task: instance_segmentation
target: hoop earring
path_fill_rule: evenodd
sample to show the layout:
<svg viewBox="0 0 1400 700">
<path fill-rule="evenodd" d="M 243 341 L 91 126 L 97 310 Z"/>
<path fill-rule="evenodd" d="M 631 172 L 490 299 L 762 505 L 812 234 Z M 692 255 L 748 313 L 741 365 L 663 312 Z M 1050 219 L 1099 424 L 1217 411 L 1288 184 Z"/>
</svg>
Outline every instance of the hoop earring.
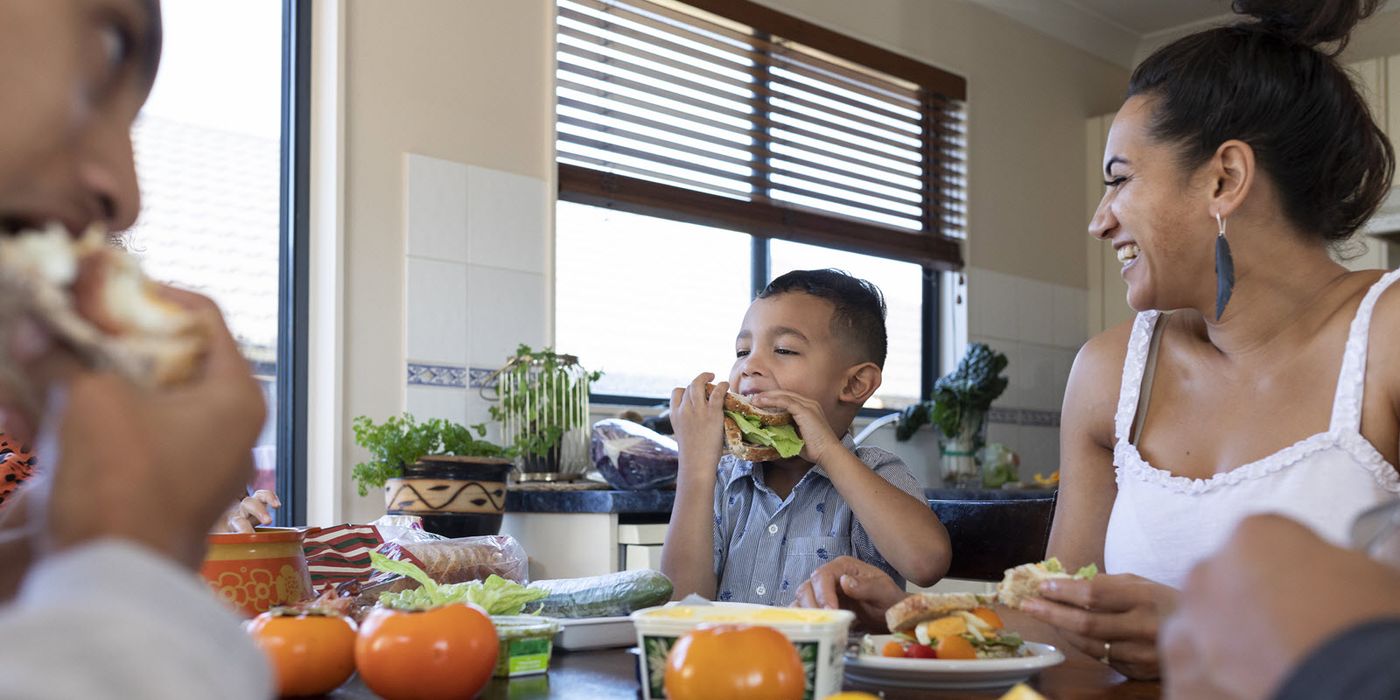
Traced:
<svg viewBox="0 0 1400 700">
<path fill-rule="evenodd" d="M 1231 297 L 1235 281 L 1234 266 L 1230 247 L 1226 237 L 1226 222 L 1217 211 L 1215 215 L 1218 226 L 1218 234 L 1215 244 L 1215 266 L 1217 281 L 1216 320 L 1219 321 Z"/>
</svg>

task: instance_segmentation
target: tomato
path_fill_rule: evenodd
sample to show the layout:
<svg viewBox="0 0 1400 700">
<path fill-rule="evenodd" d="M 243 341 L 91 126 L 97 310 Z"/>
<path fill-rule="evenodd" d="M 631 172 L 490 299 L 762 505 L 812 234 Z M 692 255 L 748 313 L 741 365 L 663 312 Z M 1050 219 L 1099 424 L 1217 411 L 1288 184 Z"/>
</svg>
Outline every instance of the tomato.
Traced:
<svg viewBox="0 0 1400 700">
<path fill-rule="evenodd" d="M 283 614 L 265 611 L 249 623 L 248 632 L 270 661 L 276 677 L 279 695 L 285 697 L 316 695 L 327 693 L 344 683 L 355 670 L 354 652 L 357 628 L 351 619 L 337 615 L 311 614 Z"/>
<path fill-rule="evenodd" d="M 960 636 L 952 635 L 938 638 L 934 649 L 939 659 L 977 659 L 975 648 L 968 640 Z"/>
<path fill-rule="evenodd" d="M 911 644 L 906 654 L 908 658 L 916 658 L 929 659 L 938 658 L 933 648 L 927 645 L 919 644 Z"/>
<path fill-rule="evenodd" d="M 370 689 L 387 700 L 446 700 L 472 698 L 482 690 L 491 678 L 499 652 L 498 635 L 489 618 L 477 608 L 461 604 L 452 604 L 426 611 L 400 611 L 387 608 L 375 608 L 361 625 L 355 648 L 355 660 L 360 676 Z"/>
<path fill-rule="evenodd" d="M 882 650 L 881 655 L 885 657 L 902 658 L 906 656 L 904 645 L 898 641 L 891 640 L 885 644 Z"/>
<path fill-rule="evenodd" d="M 739 625 L 701 625 L 681 637 L 671 649 L 667 658 L 664 680 L 668 700 L 708 700 L 714 698 L 742 698 L 748 700 L 800 700 L 805 692 L 805 675 L 803 666 L 792 643 L 780 632 L 770 627 Z"/>
<path fill-rule="evenodd" d="M 1004 628 L 1004 624 L 998 614 L 990 608 L 984 607 L 977 607 L 971 611 L 973 615 L 979 618 L 990 625 L 995 629 L 1000 629 Z"/>
</svg>

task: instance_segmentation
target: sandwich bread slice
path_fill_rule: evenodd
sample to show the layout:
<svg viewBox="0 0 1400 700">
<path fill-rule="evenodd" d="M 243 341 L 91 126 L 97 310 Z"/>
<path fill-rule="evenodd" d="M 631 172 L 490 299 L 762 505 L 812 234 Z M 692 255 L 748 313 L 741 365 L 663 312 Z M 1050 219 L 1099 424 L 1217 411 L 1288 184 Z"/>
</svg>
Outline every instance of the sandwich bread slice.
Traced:
<svg viewBox="0 0 1400 700">
<path fill-rule="evenodd" d="M 804 443 L 797 433 L 791 414 L 785 411 L 766 409 L 755 406 L 745 397 L 728 391 L 724 398 L 724 442 L 727 451 L 741 459 L 752 462 L 771 461 L 795 456 L 799 454 Z"/>
<path fill-rule="evenodd" d="M 0 237 L 0 354 L 4 353 L 15 324 L 25 316 L 40 324 L 90 368 L 115 371 L 143 388 L 171 387 L 193 377 L 206 346 L 203 327 L 190 312 L 160 295 L 158 285 L 144 274 L 136 257 L 108 243 L 106 232 L 96 226 L 75 239 L 61 225 L 53 224 L 40 231 L 25 231 Z M 10 384 L 24 385 L 23 377 L 5 376 Z M 0 362 L 8 375 L 15 375 L 12 362 Z M 38 400 L 20 395 L 21 400 Z"/>
<path fill-rule="evenodd" d="M 1067 573 L 1057 558 L 1052 557 L 1041 562 L 1023 564 L 1006 570 L 1002 581 L 998 584 L 996 596 L 1000 603 L 1014 609 L 1020 609 L 1023 602 L 1028 599 L 1039 596 L 1039 586 L 1044 581 L 1052 579 L 1071 579 L 1086 580 L 1091 579 L 1099 572 L 1095 563 L 1081 568 L 1073 574 Z"/>
</svg>

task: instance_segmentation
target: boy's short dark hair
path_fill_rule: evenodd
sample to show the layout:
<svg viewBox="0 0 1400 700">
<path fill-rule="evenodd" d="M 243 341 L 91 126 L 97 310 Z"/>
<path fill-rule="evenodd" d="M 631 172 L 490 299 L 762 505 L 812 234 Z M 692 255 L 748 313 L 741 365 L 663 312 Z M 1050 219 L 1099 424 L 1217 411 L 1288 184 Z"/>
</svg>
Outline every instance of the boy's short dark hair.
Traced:
<svg viewBox="0 0 1400 700">
<path fill-rule="evenodd" d="M 855 354 L 860 362 L 872 362 L 883 369 L 887 353 L 886 306 L 882 292 L 874 284 L 837 269 L 794 270 L 772 280 L 756 297 L 762 299 L 786 293 L 798 292 L 826 300 L 833 304 L 832 329 L 844 345 Z"/>
</svg>

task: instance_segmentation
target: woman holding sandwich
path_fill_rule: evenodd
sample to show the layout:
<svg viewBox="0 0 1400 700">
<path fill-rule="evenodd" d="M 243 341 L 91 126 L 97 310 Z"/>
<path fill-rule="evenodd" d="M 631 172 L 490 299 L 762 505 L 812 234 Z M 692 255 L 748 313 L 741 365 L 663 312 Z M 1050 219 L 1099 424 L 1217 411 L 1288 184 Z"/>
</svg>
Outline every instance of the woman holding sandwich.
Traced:
<svg viewBox="0 0 1400 700">
<path fill-rule="evenodd" d="M 1105 194 L 1090 224 L 1090 234 L 1116 248 L 1136 319 L 1089 340 L 1076 359 L 1066 392 L 1061 432 L 1062 482 L 1048 550 L 1070 570 L 1094 562 L 1107 574 L 1089 581 L 1051 580 L 1022 609 L 1056 628 L 1067 643 L 1133 677 L 1158 676 L 1157 631 L 1191 567 L 1219 547 L 1241 519 L 1259 512 L 1282 512 L 1338 544 L 1357 513 L 1400 492 L 1400 354 L 1382 351 L 1400 344 L 1400 291 L 1390 290 L 1400 273 L 1349 272 L 1330 258 L 1328 248 L 1353 236 L 1389 193 L 1394 166 L 1393 149 L 1335 56 L 1358 21 L 1377 9 L 1378 0 L 1234 0 L 1234 9 L 1254 20 L 1200 32 L 1161 48 L 1136 68 L 1104 152 Z M 809 581 L 807 603 L 833 604 L 846 574 L 853 587 L 840 590 L 871 613 L 899 593 L 847 562 Z"/>
</svg>

